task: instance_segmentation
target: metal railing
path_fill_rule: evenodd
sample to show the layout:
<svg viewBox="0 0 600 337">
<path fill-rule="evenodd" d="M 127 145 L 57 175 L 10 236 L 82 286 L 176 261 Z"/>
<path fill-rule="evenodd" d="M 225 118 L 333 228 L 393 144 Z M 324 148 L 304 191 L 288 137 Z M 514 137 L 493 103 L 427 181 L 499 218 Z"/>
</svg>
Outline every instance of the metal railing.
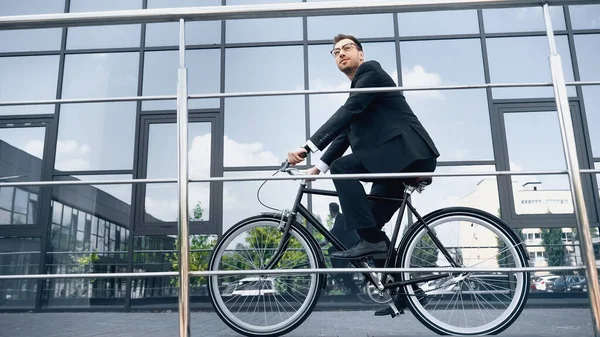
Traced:
<svg viewBox="0 0 600 337">
<path fill-rule="evenodd" d="M 581 179 L 581 174 L 600 173 L 600 170 L 581 170 L 577 160 L 574 132 L 566 89 L 567 85 L 600 85 L 598 81 L 565 83 L 560 56 L 557 52 L 548 6 L 589 4 L 598 2 L 590 0 L 447 0 L 364 1 L 357 1 L 231 6 L 134 10 L 81 13 L 70 13 L 0 17 L 0 30 L 13 29 L 123 24 L 180 21 L 180 35 L 177 95 L 51 100 L 3 102 L 0 106 L 153 100 L 177 100 L 178 160 L 178 179 L 140 179 L 109 181 L 62 182 L 53 181 L 0 183 L 0 186 L 95 184 L 166 182 L 176 182 L 178 188 L 179 216 L 178 225 L 180 265 L 179 272 L 149 272 L 145 273 L 0 275 L 0 279 L 27 278 L 31 279 L 68 278 L 96 278 L 170 276 L 180 276 L 179 307 L 179 336 L 186 337 L 190 336 L 189 315 L 189 276 L 259 274 L 261 271 L 207 271 L 189 272 L 188 216 L 188 182 L 275 180 L 293 180 L 299 177 L 211 177 L 204 179 L 189 179 L 187 170 L 188 98 L 203 98 L 322 94 L 356 92 L 469 89 L 477 88 L 553 86 L 567 166 L 567 170 L 519 172 L 494 172 L 438 174 L 418 174 L 422 176 L 463 176 L 568 174 L 577 224 L 580 235 L 584 266 L 564 267 L 491 268 L 472 270 L 468 268 L 401 268 L 384 269 L 380 268 L 365 269 L 357 268 L 269 270 L 268 274 L 325 273 L 387 272 L 512 271 L 585 270 L 588 281 L 598 279 L 598 273 L 594 264 L 594 256 Z M 552 83 L 487 84 L 431 87 L 411 87 L 335 90 L 325 91 L 311 90 L 247 93 L 229 93 L 189 95 L 187 91 L 187 72 L 185 62 L 185 21 L 225 20 L 358 14 L 486 8 L 529 7 L 542 5 L 549 48 L 549 60 L 552 77 Z M 596 337 L 600 337 L 600 290 L 597 282 L 589 282 L 588 290 L 591 306 L 594 333 Z M 356 175 L 316 176 L 310 179 L 337 179 L 413 177 L 417 174 L 354 174 Z"/>
</svg>

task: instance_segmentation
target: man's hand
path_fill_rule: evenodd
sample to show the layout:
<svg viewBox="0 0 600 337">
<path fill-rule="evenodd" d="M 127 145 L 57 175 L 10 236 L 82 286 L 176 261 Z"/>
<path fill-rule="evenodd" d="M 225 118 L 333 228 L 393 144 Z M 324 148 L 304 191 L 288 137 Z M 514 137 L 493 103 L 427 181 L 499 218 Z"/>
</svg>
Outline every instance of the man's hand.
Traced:
<svg viewBox="0 0 600 337">
<path fill-rule="evenodd" d="M 300 148 L 293 151 L 288 152 L 287 158 L 289 163 L 293 166 L 303 161 L 306 156 L 307 152 L 305 148 Z"/>
<path fill-rule="evenodd" d="M 313 166 L 313 167 L 307 170 L 306 173 L 308 175 L 318 175 L 322 172 L 315 166 Z M 315 179 L 304 179 L 307 181 L 313 181 L 317 179 Z"/>
</svg>

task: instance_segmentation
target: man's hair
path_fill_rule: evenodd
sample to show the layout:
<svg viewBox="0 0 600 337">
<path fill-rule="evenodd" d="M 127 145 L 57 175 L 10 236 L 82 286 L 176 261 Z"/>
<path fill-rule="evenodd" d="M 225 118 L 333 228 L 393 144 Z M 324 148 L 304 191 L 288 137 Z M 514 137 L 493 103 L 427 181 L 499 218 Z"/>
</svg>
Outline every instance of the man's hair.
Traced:
<svg viewBox="0 0 600 337">
<path fill-rule="evenodd" d="M 329 208 L 330 212 L 339 213 L 339 205 L 337 203 L 333 203 L 333 202 L 329 204 Z"/>
<path fill-rule="evenodd" d="M 358 50 L 361 51 L 363 50 L 362 45 L 357 38 L 351 35 L 343 34 L 338 34 L 333 38 L 334 45 L 340 41 L 344 39 L 349 39 L 353 41 L 357 47 Z"/>
</svg>

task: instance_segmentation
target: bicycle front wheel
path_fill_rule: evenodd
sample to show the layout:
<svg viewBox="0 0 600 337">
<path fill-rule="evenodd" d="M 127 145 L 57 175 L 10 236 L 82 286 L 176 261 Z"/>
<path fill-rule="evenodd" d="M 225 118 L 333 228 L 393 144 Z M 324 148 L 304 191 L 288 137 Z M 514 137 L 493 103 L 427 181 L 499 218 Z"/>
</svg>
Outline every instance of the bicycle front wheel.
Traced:
<svg viewBox="0 0 600 337">
<path fill-rule="evenodd" d="M 526 303 L 530 281 L 528 272 L 496 272 L 482 271 L 466 273 L 417 284 L 425 294 L 425 299 L 420 297 L 421 291 L 415 297 L 415 289 L 410 286 L 405 287 L 408 305 L 417 318 L 431 330 L 440 334 L 463 335 L 477 335 L 496 334 L 504 330 L 516 320 Z M 448 253 L 461 267 L 489 269 L 494 268 L 516 268 L 527 267 L 527 256 L 522 240 L 502 220 L 478 209 L 458 207 L 444 209 L 428 214 L 423 219 Z M 417 223 L 409 230 L 403 242 L 397 265 L 403 268 L 442 267 L 452 267 L 448 260 L 435 244 L 426 228 Z M 432 275 L 431 272 L 415 273 L 401 273 L 402 280 Z"/>
<path fill-rule="evenodd" d="M 290 332 L 302 323 L 308 316 L 318 300 L 325 274 L 266 274 L 217 275 L 209 277 L 208 287 L 212 304 L 220 318 L 232 329 L 247 336 L 277 336 Z M 235 225 L 224 235 L 215 248 L 209 264 L 209 270 L 232 271 L 264 270 L 274 254 L 283 234 L 279 229 L 281 218 L 265 215 L 249 218 Z M 279 262 L 273 269 L 316 269 L 324 265 L 322 256 L 309 232 L 297 223 L 293 223 L 289 232 L 291 236 L 288 242 L 287 248 Z"/>
</svg>

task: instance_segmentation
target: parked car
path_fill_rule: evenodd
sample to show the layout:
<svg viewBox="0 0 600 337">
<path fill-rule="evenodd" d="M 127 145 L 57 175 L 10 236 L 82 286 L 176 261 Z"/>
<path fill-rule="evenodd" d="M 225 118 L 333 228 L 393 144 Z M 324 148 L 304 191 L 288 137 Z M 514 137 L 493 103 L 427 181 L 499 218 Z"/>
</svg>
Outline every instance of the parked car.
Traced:
<svg viewBox="0 0 600 337">
<path fill-rule="evenodd" d="M 546 291 L 551 292 L 579 291 L 583 291 L 583 287 L 586 283 L 586 279 L 584 276 L 574 275 L 562 275 L 557 278 L 551 283 L 547 285 Z"/>
<path fill-rule="evenodd" d="M 538 280 L 536 281 L 532 280 L 532 290 L 541 291 L 547 291 L 547 286 L 555 281 L 560 276 L 556 275 L 547 275 L 543 276 L 540 276 Z M 533 287 L 534 285 L 535 287 L 534 289 Z"/>
</svg>

